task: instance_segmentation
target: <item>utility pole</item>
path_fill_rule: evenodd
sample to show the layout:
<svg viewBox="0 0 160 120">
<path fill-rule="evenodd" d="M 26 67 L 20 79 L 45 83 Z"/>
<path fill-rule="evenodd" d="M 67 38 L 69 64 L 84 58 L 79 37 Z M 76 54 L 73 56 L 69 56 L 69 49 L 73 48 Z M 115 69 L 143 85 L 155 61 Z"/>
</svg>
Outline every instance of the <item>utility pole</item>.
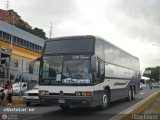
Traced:
<svg viewBox="0 0 160 120">
<path fill-rule="evenodd" d="M 51 23 L 49 35 L 50 40 L 52 37 L 52 21 Z"/>
<path fill-rule="evenodd" d="M 9 10 L 9 4 L 10 4 L 9 0 L 6 0 L 6 10 Z"/>
</svg>

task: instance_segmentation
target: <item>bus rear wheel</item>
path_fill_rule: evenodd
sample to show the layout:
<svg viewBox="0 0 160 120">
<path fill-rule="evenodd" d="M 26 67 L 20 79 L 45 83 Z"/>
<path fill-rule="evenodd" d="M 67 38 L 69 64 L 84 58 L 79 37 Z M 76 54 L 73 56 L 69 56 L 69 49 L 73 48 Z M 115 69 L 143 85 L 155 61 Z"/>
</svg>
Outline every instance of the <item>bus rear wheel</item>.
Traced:
<svg viewBox="0 0 160 120">
<path fill-rule="evenodd" d="M 128 102 L 132 100 L 132 89 L 130 88 L 129 87 L 128 94 L 127 100 Z"/>
<path fill-rule="evenodd" d="M 132 89 L 131 100 L 134 100 L 135 98 L 135 91 L 134 86 Z"/>
</svg>

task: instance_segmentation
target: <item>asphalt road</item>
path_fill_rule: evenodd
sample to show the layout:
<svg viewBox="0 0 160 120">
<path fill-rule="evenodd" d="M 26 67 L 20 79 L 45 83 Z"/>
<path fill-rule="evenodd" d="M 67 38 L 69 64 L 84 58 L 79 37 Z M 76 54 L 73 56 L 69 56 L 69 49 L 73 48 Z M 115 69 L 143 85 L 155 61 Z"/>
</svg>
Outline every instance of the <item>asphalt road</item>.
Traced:
<svg viewBox="0 0 160 120">
<path fill-rule="evenodd" d="M 4 114 L 7 114 L 7 117 L 11 119 L 24 120 L 107 120 L 113 117 L 119 113 L 134 105 L 152 94 L 160 90 L 160 88 L 155 88 L 151 90 L 148 87 L 144 89 L 140 91 L 141 92 L 137 95 L 135 100 L 130 102 L 126 102 L 125 100 L 122 100 L 111 103 L 107 110 L 101 110 L 93 108 L 76 108 L 72 110 L 66 112 L 62 111 L 58 106 L 35 105 L 37 104 L 31 106 L 19 105 L 5 106 L 0 108 L 0 113 L 5 116 Z M 11 112 L 8 112 L 9 111 Z"/>
</svg>

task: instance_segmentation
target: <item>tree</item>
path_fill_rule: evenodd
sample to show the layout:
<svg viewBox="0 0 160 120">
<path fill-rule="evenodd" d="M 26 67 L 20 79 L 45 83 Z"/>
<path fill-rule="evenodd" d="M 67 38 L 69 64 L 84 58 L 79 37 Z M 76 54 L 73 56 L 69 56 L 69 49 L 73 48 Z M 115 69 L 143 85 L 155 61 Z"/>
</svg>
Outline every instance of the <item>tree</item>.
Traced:
<svg viewBox="0 0 160 120">
<path fill-rule="evenodd" d="M 151 74 L 145 74 L 145 73 L 144 71 L 143 76 L 148 77 L 151 79 L 154 79 L 155 81 L 159 81 L 160 77 L 159 79 L 160 75 L 160 66 L 155 66 L 157 67 L 151 67 L 145 68 L 145 71 L 150 70 L 151 70 Z"/>
<path fill-rule="evenodd" d="M 36 27 L 34 29 L 26 27 L 27 26 L 21 25 L 21 24 L 17 22 L 15 25 L 15 26 L 28 32 L 35 35 L 36 36 L 41 37 L 39 38 L 46 39 L 46 37 L 47 39 L 46 34 L 43 30 L 44 29 L 40 29 Z"/>
<path fill-rule="evenodd" d="M 33 29 L 34 35 L 39 36 L 41 38 L 46 39 L 46 33 L 42 30 L 44 29 L 40 29 L 36 27 L 36 28 Z"/>
</svg>

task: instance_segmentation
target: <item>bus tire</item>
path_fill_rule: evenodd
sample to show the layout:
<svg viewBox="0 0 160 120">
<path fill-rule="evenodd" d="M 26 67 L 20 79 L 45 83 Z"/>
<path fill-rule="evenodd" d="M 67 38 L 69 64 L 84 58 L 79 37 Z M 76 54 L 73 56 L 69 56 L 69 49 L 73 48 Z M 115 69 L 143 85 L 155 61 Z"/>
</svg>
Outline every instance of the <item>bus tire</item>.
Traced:
<svg viewBox="0 0 160 120">
<path fill-rule="evenodd" d="M 109 99 L 109 94 L 108 90 L 105 90 L 103 95 L 102 98 L 102 104 L 100 108 L 103 110 L 107 109 L 107 108 L 109 105 L 110 97 Z"/>
<path fill-rule="evenodd" d="M 59 105 L 60 108 L 64 111 L 70 110 L 70 106 Z"/>
<path fill-rule="evenodd" d="M 128 94 L 127 100 L 128 102 L 132 100 L 132 89 L 130 88 L 129 87 Z"/>
<path fill-rule="evenodd" d="M 134 100 L 135 98 L 135 90 L 133 86 L 132 89 L 131 100 Z"/>
</svg>

